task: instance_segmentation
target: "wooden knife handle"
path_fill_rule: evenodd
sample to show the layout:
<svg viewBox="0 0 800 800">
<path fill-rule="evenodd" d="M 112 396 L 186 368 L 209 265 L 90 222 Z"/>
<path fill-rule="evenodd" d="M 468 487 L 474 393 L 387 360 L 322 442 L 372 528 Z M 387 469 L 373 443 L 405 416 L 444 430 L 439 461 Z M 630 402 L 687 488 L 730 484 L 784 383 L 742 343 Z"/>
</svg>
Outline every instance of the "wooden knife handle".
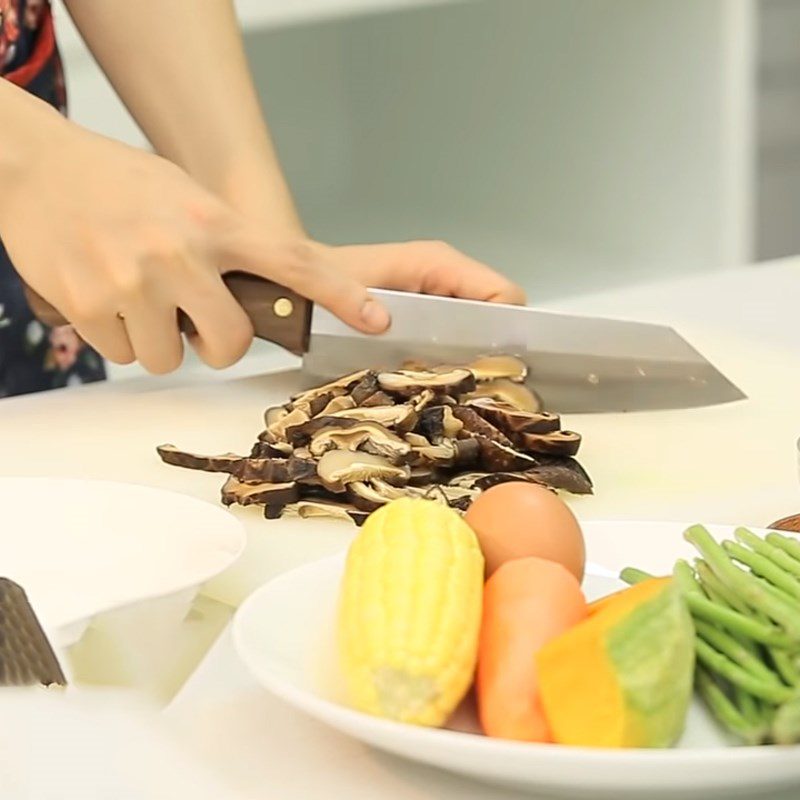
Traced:
<svg viewBox="0 0 800 800">
<path fill-rule="evenodd" d="M 307 351 L 310 331 L 312 303 L 291 290 L 260 277 L 240 272 L 232 272 L 223 276 L 223 281 L 236 300 L 243 308 L 252 322 L 256 336 L 274 343 L 297 355 L 301 355 Z M 30 288 L 25 286 L 26 297 L 33 312 L 40 321 L 49 326 L 65 325 L 69 323 L 59 311 Z M 188 334 L 196 332 L 193 322 L 184 312 L 178 310 L 178 323 L 181 331 Z"/>
</svg>

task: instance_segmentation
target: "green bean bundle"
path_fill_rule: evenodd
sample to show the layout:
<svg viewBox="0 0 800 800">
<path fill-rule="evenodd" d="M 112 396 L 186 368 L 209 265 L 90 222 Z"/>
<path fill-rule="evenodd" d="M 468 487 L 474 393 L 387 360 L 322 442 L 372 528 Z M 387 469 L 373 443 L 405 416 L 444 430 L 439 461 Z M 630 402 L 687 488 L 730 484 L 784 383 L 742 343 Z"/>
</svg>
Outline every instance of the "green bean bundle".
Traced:
<svg viewBox="0 0 800 800">
<path fill-rule="evenodd" d="M 697 691 L 713 715 L 726 730 L 746 744 L 788 744 L 800 742 L 800 540 L 774 532 L 761 537 L 744 528 L 736 529 L 733 540 L 717 542 L 703 526 L 692 526 L 683 537 L 694 546 L 699 556 L 692 564 L 682 559 L 675 564 L 673 578 L 681 589 L 695 623 L 697 664 L 695 682 Z M 622 581 L 633 584 L 652 576 L 640 570 L 628 568 L 621 572 Z"/>
</svg>

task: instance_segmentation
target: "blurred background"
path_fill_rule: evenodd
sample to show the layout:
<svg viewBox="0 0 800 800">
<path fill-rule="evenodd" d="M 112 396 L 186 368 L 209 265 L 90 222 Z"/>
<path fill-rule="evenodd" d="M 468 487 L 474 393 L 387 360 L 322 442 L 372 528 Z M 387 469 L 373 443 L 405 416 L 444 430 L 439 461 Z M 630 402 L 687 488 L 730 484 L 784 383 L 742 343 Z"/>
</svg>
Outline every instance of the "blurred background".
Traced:
<svg viewBox="0 0 800 800">
<path fill-rule="evenodd" d="M 540 302 L 670 275 L 720 269 L 800 252 L 800 19 L 800 3 L 790 0 L 236 0 L 259 92 L 286 170 L 308 228 L 315 237 L 332 243 L 440 237 L 515 277 Z M 62 9 L 57 8 L 73 118 L 81 124 L 140 146 L 146 143 L 79 40 Z M 134 375 L 135 368 L 114 369 L 114 378 Z"/>
</svg>

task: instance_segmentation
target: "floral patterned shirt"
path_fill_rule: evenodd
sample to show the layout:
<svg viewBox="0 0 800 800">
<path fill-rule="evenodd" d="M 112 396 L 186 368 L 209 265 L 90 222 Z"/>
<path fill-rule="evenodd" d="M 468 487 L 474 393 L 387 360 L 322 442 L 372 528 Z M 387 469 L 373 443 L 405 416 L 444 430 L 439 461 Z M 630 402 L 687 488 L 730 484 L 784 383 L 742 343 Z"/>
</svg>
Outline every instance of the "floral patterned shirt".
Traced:
<svg viewBox="0 0 800 800">
<path fill-rule="evenodd" d="M 66 386 L 103 380 L 106 373 L 102 359 L 79 338 L 71 326 L 48 328 L 35 319 L 26 302 L 21 282 L 0 240 L 0 398 Z M 66 112 L 66 97 L 62 68 L 55 41 L 51 11 L 48 0 L 0 0 L 0 79 L 6 79 L 34 94 L 62 111 Z"/>
</svg>

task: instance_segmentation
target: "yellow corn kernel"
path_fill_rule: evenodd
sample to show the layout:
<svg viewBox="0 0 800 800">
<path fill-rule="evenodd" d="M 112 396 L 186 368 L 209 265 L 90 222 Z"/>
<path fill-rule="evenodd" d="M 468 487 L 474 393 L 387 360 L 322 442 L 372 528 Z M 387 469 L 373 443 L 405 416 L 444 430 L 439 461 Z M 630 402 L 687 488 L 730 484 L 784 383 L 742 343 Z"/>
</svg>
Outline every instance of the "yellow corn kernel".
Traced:
<svg viewBox="0 0 800 800">
<path fill-rule="evenodd" d="M 339 612 L 339 644 L 342 667 L 352 705 L 369 714 L 421 725 L 440 726 L 450 716 L 470 687 L 476 663 L 482 604 L 484 562 L 475 533 L 454 510 L 437 503 L 418 499 L 398 499 L 377 510 L 367 520 L 349 549 L 341 592 Z"/>
</svg>

